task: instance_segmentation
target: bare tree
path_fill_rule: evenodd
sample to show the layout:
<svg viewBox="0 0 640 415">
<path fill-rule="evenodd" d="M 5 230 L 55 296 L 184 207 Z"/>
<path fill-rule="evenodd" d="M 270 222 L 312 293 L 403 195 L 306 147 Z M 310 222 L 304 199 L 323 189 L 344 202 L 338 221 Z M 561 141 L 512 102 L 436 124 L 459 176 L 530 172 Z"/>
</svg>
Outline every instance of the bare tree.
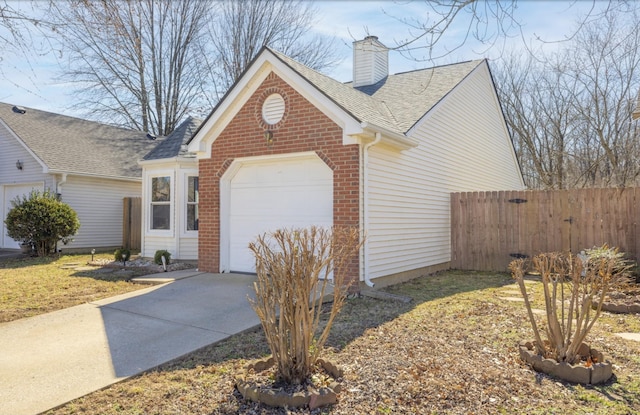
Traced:
<svg viewBox="0 0 640 415">
<path fill-rule="evenodd" d="M 39 16 L 33 7 L 34 3 L 26 3 L 10 2 L 6 1 L 0 1 L 0 52 L 0 76 L 10 79 L 5 71 L 6 66 L 11 60 L 11 56 L 17 56 L 26 61 L 29 65 L 33 56 L 39 54 L 44 54 L 51 50 L 50 45 L 45 38 L 43 41 L 35 41 L 34 34 L 41 34 L 45 29 L 49 27 L 49 23 L 43 16 Z M 16 85 L 25 88 L 25 85 Z"/>
<path fill-rule="evenodd" d="M 640 22 L 637 5 L 624 9 L 610 9 L 599 22 L 586 24 L 574 38 L 551 56 L 524 56 L 518 52 L 503 60 L 504 66 L 495 71 L 500 97 L 527 183 L 533 188 L 554 188 L 626 186 L 638 185 L 640 177 L 640 149 L 638 126 L 631 117 L 637 91 L 640 86 L 640 34 L 637 29 Z"/>
<path fill-rule="evenodd" d="M 569 59 L 573 64 L 567 71 L 566 75 L 577 83 L 576 92 L 572 100 L 582 123 L 576 127 L 582 136 L 592 137 L 593 146 L 583 148 L 590 151 L 589 157 L 594 163 L 594 173 L 585 184 L 603 186 L 627 186 L 635 184 L 640 176 L 640 147 L 637 126 L 631 117 L 640 81 L 640 32 L 637 28 L 640 24 L 640 8 L 609 13 L 596 24 L 587 27 L 577 35 L 575 45 L 569 52 Z"/>
<path fill-rule="evenodd" d="M 571 101 L 573 94 L 574 85 L 568 83 L 561 71 L 552 71 L 528 54 L 523 60 L 521 53 L 515 52 L 502 60 L 506 63 L 501 71 L 497 71 L 497 82 L 507 123 L 510 128 L 525 180 L 530 188 L 560 188 L 573 187 L 576 183 L 568 182 L 567 173 L 567 165 L 571 157 L 571 147 L 575 138 L 572 132 L 576 121 L 575 112 Z"/>
<path fill-rule="evenodd" d="M 199 0 L 145 0 L 131 1 L 105 0 L 98 2 L 86 0 L 76 0 L 68 2 L 50 2 L 51 15 L 57 24 L 56 29 L 67 57 L 64 78 L 77 84 L 75 107 L 85 110 L 88 116 L 112 123 L 161 135 L 169 134 L 194 104 L 201 86 L 198 67 L 199 39 L 208 14 L 209 4 Z"/>
<path fill-rule="evenodd" d="M 236 81 L 263 46 L 267 45 L 316 70 L 328 69 L 337 63 L 333 40 L 320 36 L 311 36 L 309 32 L 314 22 L 315 10 L 312 3 L 300 0 L 279 0 L 275 1 L 257 0 L 236 1 L 228 0 L 217 3 L 216 16 L 209 26 L 209 41 L 213 48 L 213 53 L 204 55 L 205 63 L 204 67 L 215 87 L 211 100 L 215 101 Z"/>
<path fill-rule="evenodd" d="M 393 10 L 385 13 L 406 25 L 408 32 L 406 37 L 396 39 L 396 49 L 406 57 L 418 61 L 430 61 L 442 58 L 461 48 L 470 40 L 474 39 L 483 45 L 486 51 L 502 42 L 502 47 L 508 38 L 522 36 L 522 47 L 529 49 L 529 42 L 523 38 L 523 25 L 526 23 L 517 18 L 518 0 L 424 0 L 427 19 L 413 18 L 400 18 L 394 16 Z M 545 43 L 561 42 L 572 39 L 580 30 L 582 26 L 597 20 L 608 10 L 610 3 L 589 0 L 589 9 L 580 19 L 580 23 L 571 34 L 560 39 L 546 39 L 538 36 L 536 40 Z M 464 31 L 462 37 L 454 41 L 446 36 L 454 25 L 458 29 Z M 567 8 L 571 8 L 575 2 L 570 2 Z"/>
</svg>

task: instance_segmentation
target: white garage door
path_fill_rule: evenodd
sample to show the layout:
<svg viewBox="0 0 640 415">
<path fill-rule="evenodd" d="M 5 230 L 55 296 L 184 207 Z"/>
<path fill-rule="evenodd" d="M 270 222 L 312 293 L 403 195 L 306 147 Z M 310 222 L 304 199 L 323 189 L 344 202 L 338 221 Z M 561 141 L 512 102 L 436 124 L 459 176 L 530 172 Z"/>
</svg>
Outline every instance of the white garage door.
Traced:
<svg viewBox="0 0 640 415">
<path fill-rule="evenodd" d="M 16 197 L 20 196 L 27 195 L 34 189 L 42 191 L 43 189 L 43 184 L 35 184 L 21 185 L 8 185 L 4 186 L 3 197 L 4 204 L 3 209 L 2 234 L 2 247 L 11 249 L 20 247 L 19 242 L 14 240 L 7 235 L 6 228 L 4 224 L 4 220 L 9 211 L 12 207 L 11 203 Z"/>
<path fill-rule="evenodd" d="M 231 180 L 230 190 L 229 229 L 229 266 L 231 271 L 242 272 L 255 272 L 255 258 L 247 246 L 258 235 L 285 227 L 307 227 L 313 225 L 330 227 L 333 222 L 333 172 L 323 161 L 316 158 L 291 159 L 243 165 Z"/>
</svg>

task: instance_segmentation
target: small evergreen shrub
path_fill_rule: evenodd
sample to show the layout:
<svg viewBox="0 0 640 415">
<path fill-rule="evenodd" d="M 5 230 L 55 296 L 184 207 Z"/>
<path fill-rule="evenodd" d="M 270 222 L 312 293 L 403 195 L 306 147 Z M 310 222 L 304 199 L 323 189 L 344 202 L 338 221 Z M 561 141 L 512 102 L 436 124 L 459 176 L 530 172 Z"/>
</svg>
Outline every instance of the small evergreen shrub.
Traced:
<svg viewBox="0 0 640 415">
<path fill-rule="evenodd" d="M 158 265 L 162 265 L 162 262 L 161 258 L 164 257 L 167 265 L 170 263 L 171 258 L 171 254 L 169 251 L 165 250 L 157 250 L 155 253 L 154 258 L 154 262 Z"/>
<path fill-rule="evenodd" d="M 119 248 L 121 249 L 117 249 L 114 253 L 114 257 L 115 261 L 122 262 L 125 266 L 127 261 L 130 259 L 131 253 L 129 249 L 123 248 Z"/>
<path fill-rule="evenodd" d="M 72 236 L 76 234 L 80 226 L 76 212 L 67 204 L 59 200 L 56 194 L 49 191 L 41 192 L 34 190 L 27 196 L 19 196 L 11 202 L 12 206 L 5 220 L 8 236 L 24 244 L 35 246 L 38 255 L 43 256 L 51 253 L 58 241 L 66 244 L 72 240 Z"/>
</svg>

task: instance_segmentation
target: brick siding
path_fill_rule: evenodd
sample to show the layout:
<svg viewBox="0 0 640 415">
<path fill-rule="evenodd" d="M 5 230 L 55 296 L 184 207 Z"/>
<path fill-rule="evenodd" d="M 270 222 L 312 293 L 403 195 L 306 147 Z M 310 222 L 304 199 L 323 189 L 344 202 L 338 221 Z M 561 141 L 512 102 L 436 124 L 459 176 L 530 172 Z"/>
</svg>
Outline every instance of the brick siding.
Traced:
<svg viewBox="0 0 640 415">
<path fill-rule="evenodd" d="M 359 226 L 359 145 L 342 145 L 343 130 L 275 74 L 271 73 L 212 144 L 211 158 L 199 160 L 199 189 L 200 193 L 199 214 L 199 269 L 208 272 L 220 272 L 220 178 L 235 158 L 314 151 L 333 171 L 334 192 L 333 223 L 337 226 Z M 285 114 L 280 122 L 274 125 L 267 125 L 261 118 L 262 102 L 272 93 L 280 93 L 285 99 Z M 354 257 L 349 268 L 349 276 L 357 281 L 358 275 L 358 258 Z M 273 142 L 268 146 L 264 136 L 265 129 L 273 130 Z"/>
</svg>

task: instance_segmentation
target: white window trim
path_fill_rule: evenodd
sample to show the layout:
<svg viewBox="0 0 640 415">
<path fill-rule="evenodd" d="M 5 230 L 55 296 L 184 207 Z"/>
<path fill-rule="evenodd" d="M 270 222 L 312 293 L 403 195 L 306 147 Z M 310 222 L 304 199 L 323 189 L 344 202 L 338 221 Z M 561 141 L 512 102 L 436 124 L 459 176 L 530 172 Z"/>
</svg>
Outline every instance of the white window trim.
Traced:
<svg viewBox="0 0 640 415">
<path fill-rule="evenodd" d="M 173 237 L 175 232 L 176 198 L 176 187 L 175 172 L 172 170 L 157 170 L 148 173 L 145 179 L 145 196 L 146 201 L 144 209 L 146 214 L 145 221 L 145 226 L 146 234 L 152 236 L 156 236 Z M 169 204 L 170 208 L 169 229 L 167 230 L 152 229 L 151 226 L 152 215 L 151 211 L 152 201 L 152 197 L 151 193 L 152 189 L 152 180 L 159 177 L 170 177 L 170 200 Z"/>
<path fill-rule="evenodd" d="M 199 177 L 199 171 L 194 169 L 192 170 L 181 170 L 180 175 L 180 181 L 181 185 L 179 201 L 180 207 L 176 210 L 180 221 L 180 237 L 191 238 L 198 238 L 198 230 L 187 230 L 187 212 L 188 194 L 187 196 L 188 188 L 188 177 Z"/>
</svg>

